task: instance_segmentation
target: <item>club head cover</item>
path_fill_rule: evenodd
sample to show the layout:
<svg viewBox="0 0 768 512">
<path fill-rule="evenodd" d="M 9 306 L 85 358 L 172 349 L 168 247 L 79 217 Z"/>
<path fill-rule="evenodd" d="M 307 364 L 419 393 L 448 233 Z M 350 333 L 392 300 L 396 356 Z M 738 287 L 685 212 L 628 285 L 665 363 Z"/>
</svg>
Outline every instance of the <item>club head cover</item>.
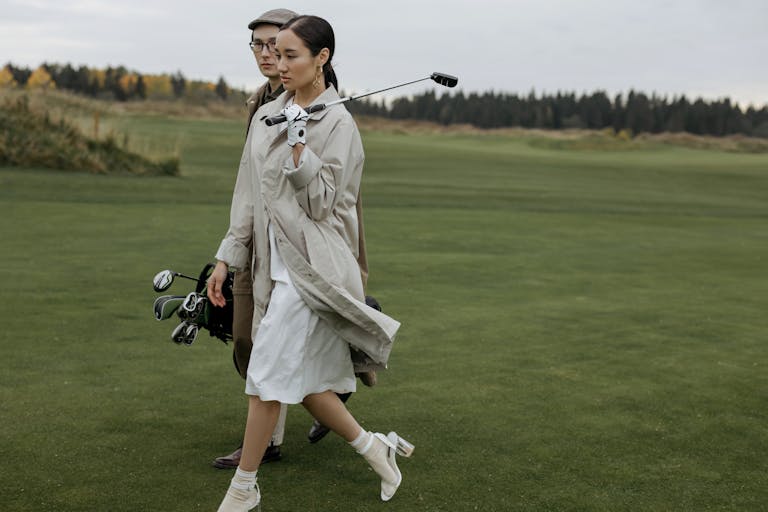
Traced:
<svg viewBox="0 0 768 512">
<path fill-rule="evenodd" d="M 186 297 L 175 295 L 167 295 L 156 298 L 153 307 L 155 318 L 159 321 L 168 319 L 176 312 L 184 301 Z"/>
</svg>

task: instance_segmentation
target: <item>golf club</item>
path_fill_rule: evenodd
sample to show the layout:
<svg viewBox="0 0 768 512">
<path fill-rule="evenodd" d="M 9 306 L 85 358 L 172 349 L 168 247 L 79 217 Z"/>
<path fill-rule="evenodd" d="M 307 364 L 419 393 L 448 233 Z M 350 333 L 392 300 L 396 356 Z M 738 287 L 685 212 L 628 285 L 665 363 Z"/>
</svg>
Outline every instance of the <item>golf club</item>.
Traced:
<svg viewBox="0 0 768 512">
<path fill-rule="evenodd" d="M 181 344 L 183 339 L 183 332 L 188 324 L 186 321 L 182 321 L 171 333 L 171 338 L 174 343 Z"/>
<path fill-rule="evenodd" d="M 176 277 L 181 277 L 196 282 L 195 290 L 185 295 L 164 295 L 156 298 L 153 305 L 154 317 L 160 321 L 177 316 L 182 322 L 173 329 L 170 337 L 175 343 L 188 346 L 192 344 L 202 329 L 207 330 L 211 336 L 217 338 L 226 344 L 233 339 L 232 334 L 233 304 L 232 289 L 233 273 L 229 272 L 222 288 L 227 304 L 223 307 L 216 307 L 211 305 L 207 298 L 205 290 L 207 280 L 215 266 L 213 263 L 206 263 L 197 278 L 191 277 L 172 270 L 164 270 L 155 275 L 153 282 L 154 289 L 159 292 L 164 291 L 170 287 Z"/>
<path fill-rule="evenodd" d="M 159 321 L 170 318 L 179 308 L 185 300 L 185 296 L 171 295 L 167 295 L 156 298 L 153 307 L 155 318 Z"/>
<path fill-rule="evenodd" d="M 179 311 L 179 316 L 191 321 L 196 320 L 203 311 L 207 300 L 204 296 L 195 292 L 189 293 L 180 307 L 184 311 Z"/>
<path fill-rule="evenodd" d="M 157 274 L 153 279 L 153 287 L 155 292 L 162 292 L 166 290 L 170 287 L 173 282 L 175 277 L 181 277 L 192 280 L 198 282 L 198 278 L 193 278 L 180 273 L 169 270 L 163 270 Z"/>
<path fill-rule="evenodd" d="M 199 327 L 195 324 L 184 321 L 182 321 L 174 330 L 171 336 L 171 340 L 178 344 L 189 346 L 195 341 L 199 331 Z"/>
<path fill-rule="evenodd" d="M 434 72 L 428 77 L 423 78 L 392 86 L 382 89 L 349 97 L 342 98 L 325 104 L 319 104 L 310 106 L 305 110 L 309 114 L 316 112 L 321 111 L 331 106 L 343 103 L 404 86 L 430 79 L 441 85 L 451 88 L 456 86 L 458 82 L 458 78 L 454 76 L 438 72 Z M 265 119 L 266 126 L 272 126 L 286 121 L 286 118 L 283 114 Z"/>
<path fill-rule="evenodd" d="M 196 339 L 199 332 L 199 329 L 198 325 L 189 323 L 184 331 L 184 336 L 182 342 L 184 345 L 191 346 Z"/>
</svg>

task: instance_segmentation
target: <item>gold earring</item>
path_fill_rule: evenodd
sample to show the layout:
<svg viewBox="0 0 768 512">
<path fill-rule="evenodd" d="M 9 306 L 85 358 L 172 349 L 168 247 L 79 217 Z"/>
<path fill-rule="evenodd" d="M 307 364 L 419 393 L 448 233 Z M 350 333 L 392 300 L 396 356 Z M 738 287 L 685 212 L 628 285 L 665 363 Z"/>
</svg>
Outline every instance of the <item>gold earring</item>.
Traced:
<svg viewBox="0 0 768 512">
<path fill-rule="evenodd" d="M 317 89 L 320 85 L 321 68 L 319 66 L 318 69 L 317 73 L 313 82 L 313 88 Z"/>
</svg>

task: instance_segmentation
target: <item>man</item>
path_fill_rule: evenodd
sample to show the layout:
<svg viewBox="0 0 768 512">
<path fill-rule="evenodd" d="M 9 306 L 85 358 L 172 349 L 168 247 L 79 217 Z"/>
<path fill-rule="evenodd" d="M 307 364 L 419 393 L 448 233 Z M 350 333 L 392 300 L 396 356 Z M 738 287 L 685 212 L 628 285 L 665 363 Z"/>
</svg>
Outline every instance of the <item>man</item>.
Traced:
<svg viewBox="0 0 768 512">
<path fill-rule="evenodd" d="M 249 112 L 247 132 L 256 111 L 263 105 L 275 99 L 284 91 L 277 69 L 277 60 L 274 54 L 274 43 L 280 26 L 299 14 L 287 9 L 275 9 L 266 12 L 251 22 L 248 27 L 251 31 L 251 40 L 250 45 L 260 71 L 267 80 L 247 101 L 247 107 Z M 251 336 L 253 312 L 252 279 L 249 271 L 235 272 L 233 291 L 234 299 L 233 332 L 234 349 L 233 356 L 235 366 L 241 377 L 245 380 L 252 344 Z M 271 442 L 264 455 L 262 463 L 279 460 L 281 456 L 280 448 L 283 439 L 287 406 L 282 404 L 280 414 Z M 216 458 L 213 463 L 215 467 L 223 469 L 236 469 L 240 461 L 242 446 L 230 454 Z"/>
</svg>

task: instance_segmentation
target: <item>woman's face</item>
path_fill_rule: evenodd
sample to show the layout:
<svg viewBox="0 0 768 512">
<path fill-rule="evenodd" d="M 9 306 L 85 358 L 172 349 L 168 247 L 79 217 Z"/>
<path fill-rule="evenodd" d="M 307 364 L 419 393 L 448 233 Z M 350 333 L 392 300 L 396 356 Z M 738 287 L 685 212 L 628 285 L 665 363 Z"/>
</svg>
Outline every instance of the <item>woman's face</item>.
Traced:
<svg viewBox="0 0 768 512">
<path fill-rule="evenodd" d="M 277 58 L 277 69 L 279 73 L 281 82 L 286 90 L 291 91 L 300 90 L 307 87 L 311 88 L 319 69 L 324 65 L 327 60 L 329 52 L 327 48 L 323 48 L 317 56 L 313 56 L 302 40 L 290 29 L 284 29 L 277 34 L 275 54 Z"/>
</svg>

